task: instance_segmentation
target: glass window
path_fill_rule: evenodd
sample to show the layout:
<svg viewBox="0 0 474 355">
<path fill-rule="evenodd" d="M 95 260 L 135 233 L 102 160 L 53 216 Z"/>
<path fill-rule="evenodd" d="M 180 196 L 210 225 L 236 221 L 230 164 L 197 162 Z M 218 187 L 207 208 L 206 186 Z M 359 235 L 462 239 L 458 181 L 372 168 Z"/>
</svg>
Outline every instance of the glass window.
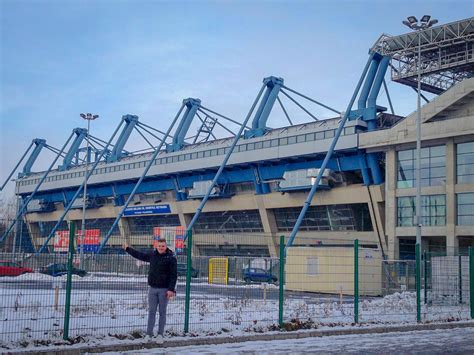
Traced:
<svg viewBox="0 0 474 355">
<path fill-rule="evenodd" d="M 178 157 L 178 161 L 184 161 L 185 159 L 185 155 L 183 154 L 184 155 L 179 155 Z"/>
<path fill-rule="evenodd" d="M 258 210 L 243 210 L 239 211 L 208 212 L 206 212 L 201 214 L 200 218 L 196 222 L 193 229 L 197 233 L 220 233 L 225 232 L 229 233 L 252 232 L 263 232 L 263 227 Z"/>
<path fill-rule="evenodd" d="M 474 193 L 461 193 L 457 195 L 457 225 L 463 225 L 474 226 Z"/>
<path fill-rule="evenodd" d="M 198 152 L 197 154 L 197 158 L 203 158 L 204 156 L 204 152 L 200 151 L 202 152 Z"/>
<path fill-rule="evenodd" d="M 265 148 L 269 148 L 271 145 L 271 141 L 269 140 L 265 141 L 264 140 L 262 147 Z"/>
<path fill-rule="evenodd" d="M 457 144 L 456 158 L 457 184 L 470 183 L 474 183 L 474 142 L 469 142 L 467 143 Z"/>
<path fill-rule="evenodd" d="M 188 154 L 190 153 L 186 154 L 185 155 L 185 160 L 191 160 L 191 158 L 192 154 Z"/>
<path fill-rule="evenodd" d="M 262 149 L 263 145 L 263 143 L 261 142 L 255 142 L 255 149 Z"/>
<path fill-rule="evenodd" d="M 280 146 L 283 145 L 287 145 L 288 143 L 288 138 L 280 138 L 279 140 L 279 144 Z"/>
<path fill-rule="evenodd" d="M 421 197 L 421 224 L 425 226 L 441 226 L 446 225 L 446 206 L 445 195 L 430 195 Z M 401 197 L 397 198 L 397 226 L 416 226 L 416 222 L 415 217 L 416 213 L 415 198 L 413 195 L 408 197 Z"/>
<path fill-rule="evenodd" d="M 217 149 L 213 149 L 210 151 L 210 155 L 213 156 L 217 156 L 218 150 Z"/>
<path fill-rule="evenodd" d="M 316 138 L 316 140 L 320 140 L 324 139 L 324 131 L 322 132 L 317 132 L 315 136 Z"/>
<path fill-rule="evenodd" d="M 204 157 L 210 157 L 211 155 L 211 151 L 210 150 L 206 150 L 205 152 L 204 150 Z"/>
<path fill-rule="evenodd" d="M 335 130 L 327 130 L 329 131 L 325 131 L 325 138 L 333 138 L 335 134 Z"/>
<path fill-rule="evenodd" d="M 271 147 L 275 147 L 279 145 L 279 139 L 272 139 L 271 142 Z"/>
<path fill-rule="evenodd" d="M 248 144 L 247 145 L 247 150 L 253 150 L 255 149 L 255 145 L 254 143 L 250 143 Z"/>
<path fill-rule="evenodd" d="M 218 155 L 224 155 L 225 153 L 225 148 L 219 148 L 218 151 Z"/>
<path fill-rule="evenodd" d="M 362 203 L 360 204 L 349 204 L 318 206 L 310 206 L 307 211 L 299 229 L 305 231 L 339 231 L 343 230 L 354 231 L 372 231 L 373 229 L 367 204 Z M 277 223 L 278 231 L 291 231 L 302 209 L 293 207 L 294 208 L 282 208 L 274 209 L 275 217 Z"/>
<path fill-rule="evenodd" d="M 288 137 L 288 144 L 295 144 L 296 142 L 296 136 L 291 136 L 293 137 Z"/>
<path fill-rule="evenodd" d="M 446 175 L 445 168 L 445 146 L 438 146 L 434 147 L 428 147 L 420 149 L 422 158 L 420 162 L 421 169 L 420 170 L 421 186 L 435 186 L 444 184 Z M 416 179 L 415 171 L 416 171 L 416 149 L 411 149 L 397 152 L 397 166 L 398 171 L 397 186 L 399 188 L 406 188 L 415 187 Z"/>
<path fill-rule="evenodd" d="M 194 153 L 192 153 L 191 156 L 193 160 L 198 158 L 198 153 L 196 152 Z"/>
<path fill-rule="evenodd" d="M 306 136 L 305 140 L 308 141 L 314 141 L 315 139 L 315 134 L 313 133 L 308 133 L 310 134 L 306 134 Z"/>
<path fill-rule="evenodd" d="M 239 145 L 238 148 L 239 150 L 237 151 L 242 152 L 247 150 L 247 145 L 245 144 L 241 145 Z"/>
<path fill-rule="evenodd" d="M 299 143 L 305 142 L 306 138 L 304 137 L 307 135 L 298 135 L 296 138 L 296 142 Z"/>
</svg>

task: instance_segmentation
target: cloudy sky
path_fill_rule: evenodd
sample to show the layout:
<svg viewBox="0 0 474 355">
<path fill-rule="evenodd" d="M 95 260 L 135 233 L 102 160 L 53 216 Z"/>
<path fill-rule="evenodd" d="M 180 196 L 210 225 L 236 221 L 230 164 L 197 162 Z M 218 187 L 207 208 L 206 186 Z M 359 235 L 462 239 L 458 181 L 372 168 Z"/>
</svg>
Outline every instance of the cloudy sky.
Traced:
<svg viewBox="0 0 474 355">
<path fill-rule="evenodd" d="M 167 128 L 184 98 L 195 97 L 202 99 L 203 105 L 239 121 L 243 121 L 265 77 L 272 75 L 283 77 L 286 85 L 341 111 L 345 110 L 368 55 L 368 50 L 382 33 L 396 35 L 407 31 L 400 22 L 408 15 L 430 14 L 445 23 L 468 17 L 474 13 L 473 1 L 451 1 L 390 1 L 192 1 L 98 0 L 94 1 L 52 0 L 0 0 L 1 47 L 0 52 L 0 184 L 5 179 L 33 138 L 45 138 L 53 147 L 61 147 L 73 129 L 85 125 L 78 115 L 83 111 L 101 115 L 92 125 L 91 134 L 104 139 L 108 139 L 124 114 L 137 114 L 143 122 L 163 130 Z M 408 114 L 416 107 L 416 95 L 411 89 L 391 82 L 387 73 L 389 88 L 397 114 Z M 267 123 L 272 127 L 287 125 L 278 107 Z M 310 117 L 287 104 L 295 123 L 308 121 Z M 46 153 L 39 158 L 34 170 L 43 170 L 53 157 Z M 332 113 L 314 106 L 306 105 L 317 116 L 322 118 L 333 117 Z M 145 148 L 145 143 L 136 134 L 129 143 L 128 149 Z M 5 192 L 10 195 L 14 189 L 11 183 Z M 380 103 L 387 103 L 382 93 Z"/>
</svg>

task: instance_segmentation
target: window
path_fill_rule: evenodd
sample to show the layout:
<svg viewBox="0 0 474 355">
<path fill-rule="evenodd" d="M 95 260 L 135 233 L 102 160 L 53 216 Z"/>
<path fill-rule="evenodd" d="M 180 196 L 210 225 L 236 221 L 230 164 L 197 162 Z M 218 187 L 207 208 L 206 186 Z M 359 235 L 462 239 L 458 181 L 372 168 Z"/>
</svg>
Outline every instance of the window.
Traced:
<svg viewBox="0 0 474 355">
<path fill-rule="evenodd" d="M 269 148 L 271 145 L 271 141 L 269 140 L 265 141 L 264 140 L 262 147 L 265 148 Z"/>
<path fill-rule="evenodd" d="M 465 225 L 474 226 L 474 193 L 462 193 L 457 195 L 457 225 Z"/>
<path fill-rule="evenodd" d="M 296 136 L 291 136 L 293 137 L 288 137 L 288 144 L 295 144 L 296 142 Z"/>
<path fill-rule="evenodd" d="M 248 144 L 247 145 L 247 150 L 253 150 L 255 149 L 255 145 L 254 143 L 250 143 Z"/>
<path fill-rule="evenodd" d="M 421 168 L 420 172 L 421 178 L 421 186 L 435 186 L 445 184 L 445 146 L 421 148 Z M 406 188 L 415 187 L 416 179 L 415 173 L 416 169 L 416 150 L 414 149 L 397 152 L 397 171 L 398 169 L 397 184 L 397 188 Z"/>
<path fill-rule="evenodd" d="M 241 145 L 238 146 L 238 151 L 241 152 L 246 151 L 247 149 L 247 145 L 245 144 Z"/>
<path fill-rule="evenodd" d="M 156 215 L 137 217 L 130 217 L 126 219 L 129 221 L 130 231 L 133 234 L 138 234 L 153 235 L 153 227 L 162 227 L 179 226 L 180 224 L 178 215 L 169 214 L 171 215 Z"/>
<path fill-rule="evenodd" d="M 198 154 L 196 151 L 195 153 L 191 153 L 191 156 L 193 160 L 198 158 Z"/>
<path fill-rule="evenodd" d="M 173 155 L 172 160 L 173 163 L 178 162 L 178 156 L 174 156 Z"/>
<path fill-rule="evenodd" d="M 347 204 L 319 206 L 310 206 L 307 211 L 300 226 L 300 230 L 305 231 L 338 231 L 342 230 L 363 231 L 372 231 L 373 229 L 367 204 L 362 203 L 360 204 Z M 279 208 L 274 210 L 278 231 L 291 231 L 299 215 L 301 208 Z"/>
<path fill-rule="evenodd" d="M 219 148 L 218 151 L 218 155 L 224 155 L 225 153 L 225 148 Z"/>
<path fill-rule="evenodd" d="M 319 140 L 324 139 L 324 131 L 322 132 L 317 132 L 316 135 L 316 140 Z"/>
<path fill-rule="evenodd" d="M 311 276 L 319 275 L 318 274 L 318 259 L 317 257 L 313 257 L 309 256 L 311 257 L 307 257 L 307 274 Z"/>
<path fill-rule="evenodd" d="M 255 142 L 255 149 L 262 149 L 263 145 L 263 143 L 261 142 Z"/>
<path fill-rule="evenodd" d="M 352 127 L 348 127 L 344 128 L 344 134 L 347 135 L 351 134 L 355 134 L 355 128 L 354 126 Z"/>
<path fill-rule="evenodd" d="M 467 183 L 474 183 L 474 142 L 469 142 L 467 143 L 457 144 L 456 155 L 456 162 L 457 182 L 458 184 Z"/>
<path fill-rule="evenodd" d="M 229 233 L 254 232 L 263 232 L 263 227 L 258 210 L 245 210 L 243 211 L 206 212 L 201 214 L 200 218 L 197 221 L 194 226 L 194 231 L 197 233 L 220 233 L 225 232 Z"/>
<path fill-rule="evenodd" d="M 178 161 L 184 161 L 185 159 L 185 155 L 179 155 L 178 157 Z"/>
<path fill-rule="evenodd" d="M 190 153 L 186 154 L 185 155 L 185 160 L 191 160 L 191 158 L 192 154 L 188 154 Z"/>
<path fill-rule="evenodd" d="M 204 150 L 204 157 L 210 157 L 211 155 L 211 151 L 210 150 L 206 150 L 205 152 Z"/>
<path fill-rule="evenodd" d="M 335 134 L 335 130 L 327 130 L 329 131 L 325 131 L 325 138 L 333 138 Z"/>
<path fill-rule="evenodd" d="M 315 139 L 315 134 L 313 133 L 308 133 L 310 134 L 306 134 L 306 141 L 314 141 Z"/>
<path fill-rule="evenodd" d="M 280 146 L 283 145 L 287 145 L 288 143 L 288 138 L 280 138 L 279 140 L 279 144 Z"/>
<path fill-rule="evenodd" d="M 305 142 L 305 135 L 298 135 L 296 138 L 296 142 L 299 143 Z"/>
<path fill-rule="evenodd" d="M 446 225 L 446 202 L 445 195 L 430 195 L 421 197 L 421 224 L 425 226 L 439 226 Z M 408 197 L 399 197 L 397 200 L 397 226 L 416 226 L 415 213 L 416 215 L 415 196 L 410 196 Z"/>
<path fill-rule="evenodd" d="M 213 149 L 210 151 L 210 155 L 212 156 L 216 156 L 218 154 L 218 150 L 217 149 Z"/>
<path fill-rule="evenodd" d="M 270 142 L 271 147 L 275 147 L 279 145 L 279 140 L 277 139 L 272 139 Z"/>
</svg>

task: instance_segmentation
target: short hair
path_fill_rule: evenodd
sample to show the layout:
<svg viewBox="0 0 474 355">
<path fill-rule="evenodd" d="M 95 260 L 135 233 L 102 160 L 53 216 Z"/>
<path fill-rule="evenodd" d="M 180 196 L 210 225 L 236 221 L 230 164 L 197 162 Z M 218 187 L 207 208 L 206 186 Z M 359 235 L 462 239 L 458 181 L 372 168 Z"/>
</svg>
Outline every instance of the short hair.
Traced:
<svg viewBox="0 0 474 355">
<path fill-rule="evenodd" d="M 162 238 L 160 238 L 156 240 L 158 244 L 159 243 L 165 243 L 166 244 L 167 243 L 166 239 Z"/>
</svg>

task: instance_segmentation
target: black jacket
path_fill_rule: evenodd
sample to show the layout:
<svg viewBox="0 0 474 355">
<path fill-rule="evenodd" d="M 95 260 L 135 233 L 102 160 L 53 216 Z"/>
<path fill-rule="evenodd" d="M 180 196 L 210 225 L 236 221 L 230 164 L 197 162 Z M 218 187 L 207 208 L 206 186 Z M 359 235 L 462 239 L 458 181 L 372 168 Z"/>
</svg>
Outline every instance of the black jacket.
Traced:
<svg viewBox="0 0 474 355">
<path fill-rule="evenodd" d="M 128 246 L 125 251 L 135 258 L 150 263 L 148 279 L 148 285 L 155 288 L 166 288 L 171 291 L 176 292 L 175 290 L 177 279 L 177 260 L 173 252 L 168 247 L 165 253 L 161 254 L 155 249 L 150 253 L 144 253 L 136 250 Z"/>
</svg>

